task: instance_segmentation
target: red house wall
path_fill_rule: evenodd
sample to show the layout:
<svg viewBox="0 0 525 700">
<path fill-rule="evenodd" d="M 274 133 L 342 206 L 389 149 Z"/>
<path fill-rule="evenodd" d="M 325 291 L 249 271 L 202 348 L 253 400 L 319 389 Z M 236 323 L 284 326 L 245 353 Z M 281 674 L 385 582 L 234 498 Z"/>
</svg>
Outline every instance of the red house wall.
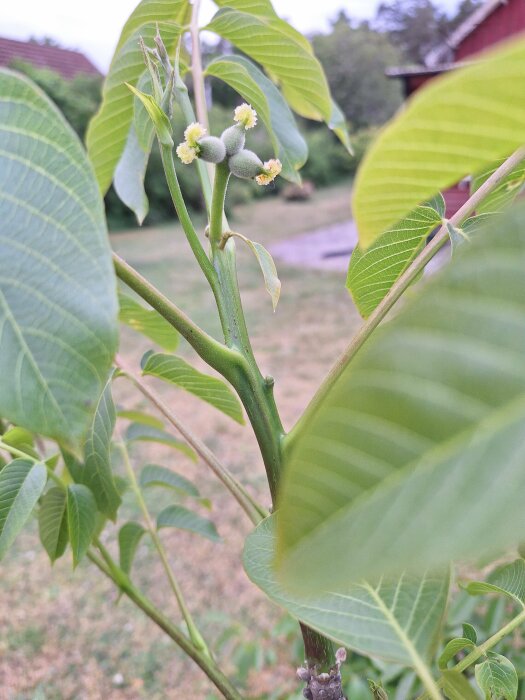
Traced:
<svg viewBox="0 0 525 700">
<path fill-rule="evenodd" d="M 519 33 L 525 31 L 525 0 L 508 0 L 497 8 L 475 29 L 465 38 L 455 51 L 455 60 L 460 61 L 501 41 Z"/>
</svg>

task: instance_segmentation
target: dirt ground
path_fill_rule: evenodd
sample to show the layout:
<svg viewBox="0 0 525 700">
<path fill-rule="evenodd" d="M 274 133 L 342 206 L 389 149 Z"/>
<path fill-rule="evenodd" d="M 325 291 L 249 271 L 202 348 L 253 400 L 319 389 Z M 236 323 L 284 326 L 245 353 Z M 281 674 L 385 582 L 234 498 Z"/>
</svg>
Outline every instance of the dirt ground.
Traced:
<svg viewBox="0 0 525 700">
<path fill-rule="evenodd" d="M 206 700 L 218 697 L 204 675 L 146 618 L 125 599 L 118 602 L 112 586 L 86 561 L 73 572 L 69 553 L 51 567 L 37 540 L 36 527 L 32 522 L 0 566 L 0 700 L 151 700 L 192 698 Z M 248 677 L 246 697 L 255 697 L 279 687 L 284 693 L 278 697 L 301 697 L 293 678 L 299 648 L 272 632 L 283 615 L 249 582 L 240 564 L 243 540 L 252 527 L 236 503 L 202 464 L 194 464 L 168 447 L 143 444 L 131 452 L 136 469 L 148 462 L 172 467 L 197 483 L 202 495 L 213 500 L 212 517 L 223 540 L 220 545 L 180 531 L 162 530 L 162 537 L 190 607 L 210 644 L 223 639 L 217 657 L 228 673 L 238 673 L 239 660 L 235 642 L 257 642 L 257 661 L 264 669 Z M 239 249 L 239 279 L 255 350 L 263 373 L 275 376 L 276 397 L 285 426 L 291 427 L 307 403 L 319 382 L 351 337 L 360 321 L 344 287 L 344 273 L 279 265 L 283 296 L 274 315 L 258 267 L 248 250 Z M 206 330 L 220 336 L 212 299 L 178 226 L 112 235 L 112 244 L 117 251 L 170 296 Z M 263 467 L 249 426 L 241 427 L 197 399 L 153 380 L 153 384 L 174 410 L 265 505 L 269 505 Z M 349 184 L 315 194 L 308 203 L 286 203 L 276 197 L 236 209 L 230 222 L 233 228 L 267 246 L 298 234 L 349 219 Z M 159 564 L 147 542 L 139 547 L 133 577 L 166 613 L 179 618 Z M 130 330 L 122 331 L 121 353 L 136 366 L 150 343 Z M 120 406 L 147 408 L 137 393 L 120 378 L 115 384 L 115 397 Z M 130 494 L 125 497 L 120 523 L 139 514 Z M 116 554 L 116 529 L 111 526 L 103 535 L 109 549 Z M 150 508 L 154 514 L 169 496 L 151 492 Z M 189 347 L 182 342 L 180 352 L 188 358 L 195 358 Z"/>
</svg>

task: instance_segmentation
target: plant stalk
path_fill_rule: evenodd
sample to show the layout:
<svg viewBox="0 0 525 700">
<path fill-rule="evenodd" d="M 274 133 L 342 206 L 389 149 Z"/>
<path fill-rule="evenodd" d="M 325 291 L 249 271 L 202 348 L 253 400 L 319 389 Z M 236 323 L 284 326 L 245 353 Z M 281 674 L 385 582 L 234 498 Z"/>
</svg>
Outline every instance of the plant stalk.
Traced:
<svg viewBox="0 0 525 700">
<path fill-rule="evenodd" d="M 117 276 L 129 287 L 134 291 L 162 316 L 183 336 L 202 359 L 209 365 L 224 375 L 232 365 L 238 364 L 242 359 L 239 354 L 216 340 L 199 327 L 181 310 L 164 295 L 150 282 L 113 251 L 113 261 Z"/>
<path fill-rule="evenodd" d="M 332 388 L 346 368 L 391 309 L 425 268 L 428 263 L 447 242 L 450 236 L 445 221 L 437 233 L 394 284 L 387 294 L 360 328 L 347 348 L 333 366 L 297 423 L 286 438 L 287 450 L 300 429 L 312 416 L 321 405 Z M 483 199 L 495 189 L 501 182 L 525 157 L 525 147 L 521 147 L 502 164 L 480 187 L 469 199 L 451 218 L 449 223 L 458 228 L 464 220 L 474 212 Z"/>
<path fill-rule="evenodd" d="M 128 451 L 124 442 L 120 442 L 118 446 L 122 454 L 126 472 L 130 481 L 132 490 L 135 496 L 143 515 L 146 525 L 148 531 L 160 558 L 167 577 L 187 627 L 190 638 L 194 646 L 206 655 L 211 658 L 211 654 L 194 621 L 188 608 L 181 589 L 168 560 L 167 555 L 149 511 L 138 483 L 132 466 L 129 457 Z"/>
<path fill-rule="evenodd" d="M 486 655 L 486 653 L 508 635 L 525 622 L 525 610 L 524 610 L 516 616 L 482 644 L 476 647 L 466 656 L 462 660 L 452 667 L 453 671 L 463 672 L 480 658 Z M 431 700 L 427 691 L 417 698 L 417 700 Z M 443 686 L 443 679 L 437 681 L 438 688 Z"/>
<path fill-rule="evenodd" d="M 254 500 L 244 488 L 218 459 L 214 453 L 173 413 L 153 390 L 137 375 L 129 369 L 123 367 L 121 361 L 117 361 L 117 365 L 121 370 L 124 376 L 128 378 L 137 388 L 168 420 L 209 467 L 234 497 L 254 525 L 258 525 L 260 521 L 269 515 L 267 511 Z"/>
<path fill-rule="evenodd" d="M 124 572 L 114 565 L 115 571 L 97 557 L 92 551 L 88 551 L 87 556 L 117 587 L 163 631 L 199 666 L 227 700 L 244 700 L 240 694 L 212 659 L 207 656 L 200 650 L 195 648 L 189 639 L 161 612 L 153 604 L 141 591 L 134 586 Z M 114 573 L 118 570 L 123 575 L 117 577 Z"/>
</svg>

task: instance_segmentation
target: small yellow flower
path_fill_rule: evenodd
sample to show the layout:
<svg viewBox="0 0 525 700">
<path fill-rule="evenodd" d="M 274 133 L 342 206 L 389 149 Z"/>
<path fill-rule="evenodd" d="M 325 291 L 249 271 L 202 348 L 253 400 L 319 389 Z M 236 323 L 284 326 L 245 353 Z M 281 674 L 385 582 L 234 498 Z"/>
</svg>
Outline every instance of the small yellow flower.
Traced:
<svg viewBox="0 0 525 700">
<path fill-rule="evenodd" d="M 267 185 L 275 179 L 280 173 L 282 169 L 282 163 L 277 159 L 272 159 L 263 163 L 263 172 L 255 178 L 257 184 L 262 185 Z"/>
<path fill-rule="evenodd" d="M 234 121 L 241 123 L 246 129 L 252 128 L 256 125 L 257 121 L 257 114 L 255 110 L 247 103 L 243 103 L 235 109 L 234 114 Z"/>
<path fill-rule="evenodd" d="M 206 129 L 199 122 L 196 122 L 189 124 L 184 133 L 185 140 L 189 146 L 195 148 L 199 139 L 203 137 L 206 133 Z"/>
<path fill-rule="evenodd" d="M 177 155 L 184 164 L 190 164 L 197 156 L 197 152 L 194 147 L 190 146 L 188 142 L 184 141 L 185 142 L 180 143 L 176 150 Z"/>
</svg>

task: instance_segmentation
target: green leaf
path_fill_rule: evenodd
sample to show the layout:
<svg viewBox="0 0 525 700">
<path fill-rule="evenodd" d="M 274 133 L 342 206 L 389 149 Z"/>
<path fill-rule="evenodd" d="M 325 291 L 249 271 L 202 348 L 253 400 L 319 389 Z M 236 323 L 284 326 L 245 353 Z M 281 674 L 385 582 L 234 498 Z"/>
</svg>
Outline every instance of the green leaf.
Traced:
<svg viewBox="0 0 525 700">
<path fill-rule="evenodd" d="M 281 574 L 291 586 L 319 589 L 329 584 L 334 590 L 350 581 L 441 566 L 452 560 L 492 555 L 515 545 L 525 536 L 525 516 L 521 496 L 525 489 L 525 366 L 522 359 L 525 342 L 525 251 L 524 206 L 516 206 L 498 219 L 494 228 L 480 234 L 390 322 L 378 330 L 341 374 L 322 401 L 296 429 L 285 458 L 278 512 Z M 486 517 L 489 512 L 498 512 L 498 518 Z"/>
<path fill-rule="evenodd" d="M 136 551 L 142 537 L 146 532 L 143 526 L 139 523 L 131 521 L 126 523 L 120 528 L 118 536 L 119 546 L 119 557 L 120 567 L 126 574 L 130 574 Z"/>
<path fill-rule="evenodd" d="M 104 194 L 110 186 L 116 168 L 126 146 L 134 112 L 134 97 L 124 83 L 136 86 L 145 70 L 144 58 L 139 45 L 139 38 L 142 37 L 147 45 L 151 45 L 157 30 L 156 26 L 157 22 L 160 34 L 169 52 L 173 52 L 182 30 L 181 25 L 185 23 L 189 5 L 188 0 L 142 0 L 128 19 L 121 33 L 103 88 L 103 99 L 100 109 L 89 125 L 86 140 L 89 156 L 93 164 L 101 192 Z"/>
<path fill-rule="evenodd" d="M 66 509 L 67 503 L 67 496 L 66 491 L 62 488 L 56 487 L 52 487 L 45 494 L 42 499 L 38 515 L 39 533 L 42 544 L 49 556 L 52 563 L 64 554 L 69 539 Z"/>
<path fill-rule="evenodd" d="M 200 535 L 206 538 L 216 542 L 220 541 L 221 539 L 213 523 L 209 520 L 179 505 L 169 506 L 159 513 L 157 520 L 157 528 L 171 527 L 186 530 Z"/>
<path fill-rule="evenodd" d="M 443 672 L 442 676 L 443 680 L 443 690 L 445 697 L 451 700 L 479 700 L 479 696 L 470 684 L 464 675 L 451 669 Z"/>
<path fill-rule="evenodd" d="M 29 518 L 44 489 L 47 478 L 47 469 L 42 463 L 36 463 L 23 459 L 16 459 L 5 466 L 0 472 L 0 561 Z"/>
<path fill-rule="evenodd" d="M 490 192 L 476 208 L 477 214 L 484 214 L 503 211 L 502 210 L 514 202 L 517 197 L 522 193 L 525 183 L 525 161 L 522 161 L 513 171 L 503 178 L 501 182 Z M 502 165 L 503 161 L 501 159 L 485 168 L 472 179 L 471 188 L 471 194 L 477 191 L 482 184 Z"/>
<path fill-rule="evenodd" d="M 159 419 L 147 413 L 136 410 L 120 410 L 117 414 L 119 418 L 121 418 L 162 430 L 164 426 L 163 422 Z"/>
<path fill-rule="evenodd" d="M 3 442 L 26 453 L 33 457 L 38 458 L 38 454 L 34 448 L 34 441 L 33 434 L 29 431 L 23 428 L 14 425 L 1 436 Z"/>
<path fill-rule="evenodd" d="M 252 62 L 242 56 L 232 55 L 219 58 L 209 64 L 206 69 L 206 75 L 221 79 L 233 88 L 255 109 L 266 128 L 271 139 L 275 155 L 281 161 L 283 168 L 281 176 L 293 182 L 300 182 L 300 177 L 297 172 L 305 163 L 308 155 L 308 149 L 306 143 L 299 132 L 292 113 L 278 89 Z"/>
<path fill-rule="evenodd" d="M 181 475 L 167 468 L 157 465 L 145 465 L 140 474 L 140 485 L 144 488 L 150 486 L 160 486 L 167 487 L 184 494 L 195 497 L 199 497 L 200 495 L 198 490 L 193 483 Z"/>
<path fill-rule="evenodd" d="M 370 315 L 425 245 L 428 236 L 441 222 L 441 217 L 437 210 L 427 205 L 419 206 L 406 218 L 378 238 L 372 246 L 365 250 L 357 246 L 352 253 L 346 283 L 348 289 L 361 315 L 365 318 Z"/>
<path fill-rule="evenodd" d="M 404 575 L 391 583 L 384 581 L 377 587 L 364 582 L 358 585 L 347 585 L 336 593 L 325 593 L 296 598 L 277 581 L 272 564 L 275 550 L 274 515 L 262 522 L 247 538 L 243 555 L 244 567 L 250 579 L 274 601 L 304 623 L 340 644 L 359 653 L 406 666 L 422 668 L 432 656 L 446 607 L 449 583 L 448 577 L 428 574 L 421 576 Z M 342 541 L 340 546 L 344 548 L 346 541 Z"/>
<path fill-rule="evenodd" d="M 489 593 L 497 593 L 504 594 L 510 597 L 521 606 L 525 608 L 525 561 L 522 559 L 518 559 L 510 564 L 501 566 L 496 569 L 488 576 L 487 581 L 483 582 L 476 581 L 470 582 L 462 587 L 471 595 L 483 595 Z"/>
<path fill-rule="evenodd" d="M 75 568 L 87 551 L 95 534 L 97 527 L 97 506 L 95 498 L 89 488 L 81 484 L 70 484 L 67 490 L 67 517 L 70 541 L 73 554 L 73 562 Z"/>
<path fill-rule="evenodd" d="M 154 125 L 159 142 L 163 145 L 172 147 L 174 145 L 171 124 L 168 117 L 152 95 L 145 94 L 129 83 L 125 83 L 129 90 L 141 101 Z"/>
<path fill-rule="evenodd" d="M 272 300 L 272 305 L 274 313 L 279 300 L 281 291 L 281 284 L 273 258 L 269 252 L 260 244 L 251 240 L 244 236 L 238 233 L 230 234 L 241 239 L 247 244 L 255 256 L 263 274 L 266 289 Z"/>
<path fill-rule="evenodd" d="M 263 66 L 272 77 L 280 83 L 286 100 L 295 111 L 308 118 L 330 121 L 332 113 L 332 104 L 327 81 L 321 66 L 303 37 L 298 37 L 296 32 L 285 22 L 275 17 L 249 14 L 229 7 L 225 7 L 218 11 L 206 29 L 220 35 Z"/>
<path fill-rule="evenodd" d="M 229 386 L 219 379 L 202 373 L 193 367 L 180 357 L 159 353 L 149 355 L 143 367 L 143 374 L 157 377 L 177 386 L 191 393 L 210 404 L 232 418 L 240 424 L 244 424 L 244 420 L 241 405 L 239 401 Z"/>
<path fill-rule="evenodd" d="M 471 624 L 467 623 L 463 623 L 462 627 L 463 629 L 463 637 L 471 641 L 475 644 L 477 644 L 477 633 L 475 629 Z"/>
<path fill-rule="evenodd" d="M 126 434 L 126 441 L 131 442 L 138 441 L 149 442 L 153 442 L 171 447 L 180 451 L 194 461 L 198 459 L 195 453 L 187 444 L 176 439 L 166 432 L 150 426 L 134 423 L 128 427 Z"/>
<path fill-rule="evenodd" d="M 272 18 L 276 18 L 277 16 L 270 0 L 214 0 L 215 4 L 220 7 L 230 7 L 239 11 L 263 17 Z"/>
<path fill-rule="evenodd" d="M 115 170 L 114 179 L 114 185 L 116 193 L 123 203 L 135 213 L 139 226 L 143 223 L 149 209 L 149 202 L 144 187 L 144 180 L 151 148 L 144 150 L 139 143 L 135 127 L 132 123 L 124 150 Z"/>
<path fill-rule="evenodd" d="M 180 337 L 177 331 L 155 310 L 146 308 L 132 297 L 119 293 L 118 297 L 120 307 L 119 320 L 134 330 L 144 335 L 164 349 L 169 351 L 173 351 L 177 349 Z"/>
<path fill-rule="evenodd" d="M 468 175 L 479 171 L 500 158 L 507 157 L 525 141 L 525 101 L 521 98 L 525 91 L 525 44 L 521 39 L 484 55 L 482 59 L 467 67 L 455 71 L 431 83 L 417 94 L 384 130 L 367 154 L 356 178 L 353 201 L 353 211 L 358 227 L 360 243 L 367 248 L 385 230 L 407 215 L 417 205 Z"/>
<path fill-rule="evenodd" d="M 0 325 L 0 372 L 2 379 L 0 398 L 0 415 L 29 430 L 55 439 L 76 449 L 92 417 L 96 401 L 106 380 L 117 344 L 115 279 L 107 235 L 103 206 L 91 169 L 77 136 L 47 97 L 26 78 L 2 68 L 0 72 Z"/>
<path fill-rule="evenodd" d="M 456 654 L 465 649 L 471 650 L 475 647 L 475 643 L 471 639 L 462 637 L 453 639 L 447 643 L 444 650 L 438 660 L 438 665 L 441 670 L 446 669 L 449 662 L 454 658 Z"/>
<path fill-rule="evenodd" d="M 65 455 L 66 464 L 75 482 L 82 484 L 88 487 L 95 497 L 99 511 L 115 521 L 121 498 L 116 486 L 112 469 L 111 454 L 111 444 L 116 418 L 115 410 L 111 393 L 111 377 L 100 397 L 93 422 L 89 429 L 83 450 L 83 464 L 69 455 Z"/>
<path fill-rule="evenodd" d="M 332 110 L 331 117 L 328 123 L 329 128 L 335 133 L 350 155 L 354 155 L 349 132 L 348 124 L 344 115 L 344 114 L 338 104 L 332 99 Z"/>
<path fill-rule="evenodd" d="M 487 660 L 482 663 L 475 666 L 475 677 L 477 682 L 481 689 L 485 694 L 486 698 L 504 698 L 504 700 L 516 700 L 518 689 L 518 678 L 516 670 L 510 660 L 503 656 L 489 651 L 487 654 Z"/>
</svg>

